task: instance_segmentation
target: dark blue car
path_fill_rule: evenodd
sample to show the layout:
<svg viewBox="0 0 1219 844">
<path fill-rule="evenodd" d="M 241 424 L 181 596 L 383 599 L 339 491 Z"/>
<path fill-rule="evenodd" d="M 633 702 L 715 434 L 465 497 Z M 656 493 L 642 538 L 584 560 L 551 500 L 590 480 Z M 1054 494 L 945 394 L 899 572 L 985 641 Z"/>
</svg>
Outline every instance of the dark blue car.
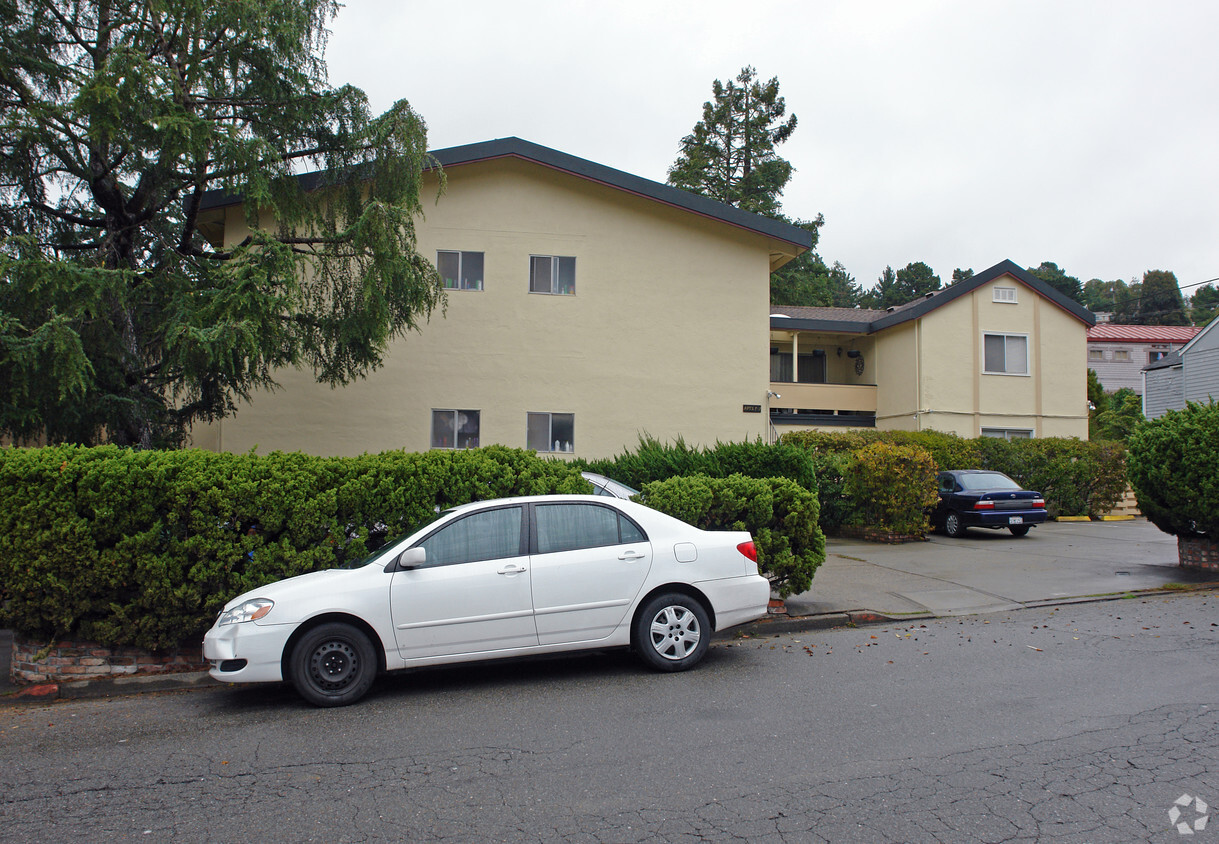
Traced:
<svg viewBox="0 0 1219 844">
<path fill-rule="evenodd" d="M 1031 526 L 1045 522 L 1047 518 L 1044 497 L 1041 493 L 1022 489 L 1019 484 L 1000 472 L 988 470 L 955 470 L 938 473 L 937 480 L 939 500 L 930 518 L 933 528 L 942 528 L 949 537 L 961 537 L 969 526 L 995 529 L 1008 528 L 1016 538 L 1027 534 Z"/>
</svg>

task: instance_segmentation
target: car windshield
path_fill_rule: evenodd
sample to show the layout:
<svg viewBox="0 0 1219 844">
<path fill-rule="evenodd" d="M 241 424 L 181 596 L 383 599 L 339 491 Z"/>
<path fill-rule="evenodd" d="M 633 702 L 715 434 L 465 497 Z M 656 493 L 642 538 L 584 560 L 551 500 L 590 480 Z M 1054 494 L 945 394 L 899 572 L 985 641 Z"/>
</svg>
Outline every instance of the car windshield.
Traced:
<svg viewBox="0 0 1219 844">
<path fill-rule="evenodd" d="M 365 557 L 344 562 L 339 568 L 348 569 L 357 569 L 372 563 L 385 554 L 394 546 L 400 542 L 407 534 L 391 538 L 378 545 L 379 546 Z"/>
<path fill-rule="evenodd" d="M 957 477 L 964 490 L 1019 490 L 1021 487 L 1005 475 L 998 473 L 978 473 L 974 474 L 964 474 Z"/>
</svg>

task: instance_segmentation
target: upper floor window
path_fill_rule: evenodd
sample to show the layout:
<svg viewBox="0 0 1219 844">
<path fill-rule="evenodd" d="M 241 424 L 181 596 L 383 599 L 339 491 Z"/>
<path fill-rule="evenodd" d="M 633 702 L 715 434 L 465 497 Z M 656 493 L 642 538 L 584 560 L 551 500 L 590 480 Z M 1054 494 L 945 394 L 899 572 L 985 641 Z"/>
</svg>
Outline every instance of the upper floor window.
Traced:
<svg viewBox="0 0 1219 844">
<path fill-rule="evenodd" d="M 530 292 L 560 295 L 575 295 L 575 257 L 565 257 L 532 255 L 530 259 Z"/>
<path fill-rule="evenodd" d="M 993 288 L 993 302 L 1013 303 L 1017 303 L 1017 291 L 1015 287 L 1003 287 L 997 286 Z"/>
<path fill-rule="evenodd" d="M 527 417 L 527 448 L 540 452 L 572 452 L 574 448 L 574 413 L 556 413 L 528 412 Z"/>
<path fill-rule="evenodd" d="M 1015 374 L 1024 375 L 1028 374 L 1028 346 L 1027 335 L 994 334 L 984 334 L 984 372 L 995 374 Z"/>
<path fill-rule="evenodd" d="M 1148 352 L 1148 363 L 1154 363 L 1164 358 L 1168 353 L 1164 351 L 1158 351 L 1154 350 Z"/>
<path fill-rule="evenodd" d="M 1113 360 L 1116 362 L 1129 362 L 1131 358 L 1130 350 L 1120 349 L 1113 352 Z"/>
<path fill-rule="evenodd" d="M 1104 357 L 1104 353 L 1102 349 L 1088 349 L 1088 361 L 1103 361 Z"/>
<path fill-rule="evenodd" d="M 442 250 L 437 252 L 437 269 L 443 280 L 445 289 L 483 290 L 484 253 Z"/>
<path fill-rule="evenodd" d="M 480 410 L 454 410 L 442 409 L 432 411 L 432 424 L 431 447 L 435 449 L 458 449 L 475 448 L 479 447 Z"/>
</svg>

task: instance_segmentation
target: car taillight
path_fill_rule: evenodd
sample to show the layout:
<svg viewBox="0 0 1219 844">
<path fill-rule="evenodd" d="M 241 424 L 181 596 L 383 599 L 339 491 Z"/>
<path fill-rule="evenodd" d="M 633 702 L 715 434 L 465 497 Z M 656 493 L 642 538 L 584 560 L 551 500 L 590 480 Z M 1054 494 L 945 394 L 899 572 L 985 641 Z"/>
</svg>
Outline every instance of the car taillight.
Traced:
<svg viewBox="0 0 1219 844">
<path fill-rule="evenodd" d="M 751 540 L 737 544 L 737 550 L 749 559 L 755 563 L 757 562 L 757 551 L 754 542 Z"/>
<path fill-rule="evenodd" d="M 993 510 L 995 506 L 993 501 L 985 500 L 980 500 L 975 503 L 972 509 L 977 510 Z"/>
<path fill-rule="evenodd" d="M 1031 508 L 1037 508 L 1044 509 L 1046 505 L 1045 504 L 1045 500 L 1042 498 L 1038 498 L 1031 501 Z"/>
</svg>

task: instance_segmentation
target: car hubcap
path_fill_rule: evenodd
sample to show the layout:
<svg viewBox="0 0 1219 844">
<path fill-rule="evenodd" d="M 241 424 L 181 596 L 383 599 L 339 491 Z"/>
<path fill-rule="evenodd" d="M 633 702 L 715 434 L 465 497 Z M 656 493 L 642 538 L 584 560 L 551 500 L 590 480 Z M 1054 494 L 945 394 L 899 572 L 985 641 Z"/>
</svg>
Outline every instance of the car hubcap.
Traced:
<svg viewBox="0 0 1219 844">
<path fill-rule="evenodd" d="M 654 617 L 650 631 L 652 644 L 657 653 L 669 660 L 679 660 L 690 654 L 697 646 L 701 638 L 701 633 L 697 617 L 689 609 L 679 606 L 671 606 L 663 609 Z"/>
<path fill-rule="evenodd" d="M 312 654 L 310 662 L 310 674 L 317 686 L 323 690 L 332 691 L 341 689 L 350 683 L 355 676 L 358 668 L 358 657 L 354 649 L 344 642 L 332 640 L 321 645 Z"/>
</svg>

